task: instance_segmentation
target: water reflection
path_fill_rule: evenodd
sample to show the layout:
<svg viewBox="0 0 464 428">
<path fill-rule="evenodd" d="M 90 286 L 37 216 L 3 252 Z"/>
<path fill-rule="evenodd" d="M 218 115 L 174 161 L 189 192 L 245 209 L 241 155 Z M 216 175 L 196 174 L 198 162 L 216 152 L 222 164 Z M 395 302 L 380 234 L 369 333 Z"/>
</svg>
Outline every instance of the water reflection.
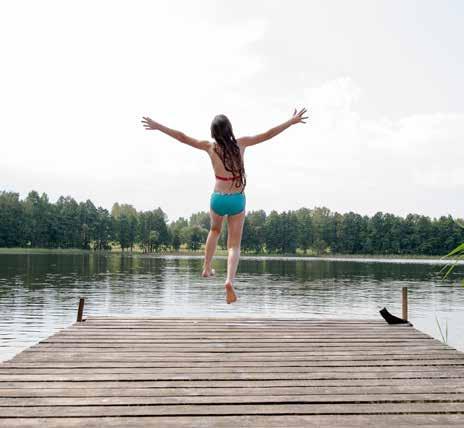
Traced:
<svg viewBox="0 0 464 428">
<path fill-rule="evenodd" d="M 226 267 L 226 258 L 218 258 L 215 262 L 217 278 L 201 279 L 202 257 L 158 257 L 137 255 L 131 256 L 116 254 L 4 254 L 0 255 L 0 360 L 6 360 L 24 348 L 74 322 L 78 299 L 83 295 L 86 299 L 85 313 L 97 315 L 211 316 L 237 315 L 336 318 L 379 318 L 378 311 L 386 305 L 392 313 L 401 314 L 401 287 L 408 286 L 410 293 L 410 318 L 416 327 L 440 339 L 435 317 L 449 324 L 449 344 L 464 351 L 464 288 L 457 284 L 459 279 L 464 278 L 464 266 L 458 266 L 448 281 L 442 281 L 439 272 L 441 266 L 430 261 L 391 261 L 359 260 L 355 261 L 287 258 L 243 258 L 240 263 L 237 284 L 238 302 L 232 306 L 225 304 L 222 286 Z"/>
</svg>

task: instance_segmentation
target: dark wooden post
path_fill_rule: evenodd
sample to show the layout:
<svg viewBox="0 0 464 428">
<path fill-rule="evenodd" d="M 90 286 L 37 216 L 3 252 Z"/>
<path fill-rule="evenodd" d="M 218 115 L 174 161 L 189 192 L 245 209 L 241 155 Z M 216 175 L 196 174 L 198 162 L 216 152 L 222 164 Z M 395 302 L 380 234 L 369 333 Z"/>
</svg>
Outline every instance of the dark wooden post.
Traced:
<svg viewBox="0 0 464 428">
<path fill-rule="evenodd" d="M 83 312 L 84 307 L 84 303 L 85 299 L 84 298 L 80 298 L 79 303 L 77 317 L 77 322 L 82 322 Z"/>
<path fill-rule="evenodd" d="M 408 291 L 407 287 L 403 287 L 402 290 L 402 317 L 404 320 L 408 320 Z"/>
</svg>

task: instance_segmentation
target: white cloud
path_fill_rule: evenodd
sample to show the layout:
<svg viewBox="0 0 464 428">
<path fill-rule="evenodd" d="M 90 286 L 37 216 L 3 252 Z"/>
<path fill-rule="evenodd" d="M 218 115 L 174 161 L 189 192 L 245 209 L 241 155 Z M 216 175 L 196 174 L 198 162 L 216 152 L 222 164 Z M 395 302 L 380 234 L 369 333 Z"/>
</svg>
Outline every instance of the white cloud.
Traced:
<svg viewBox="0 0 464 428">
<path fill-rule="evenodd" d="M 412 75 L 422 63 L 410 64 L 404 49 L 396 55 L 397 42 L 388 37 L 390 21 L 383 21 L 379 34 L 355 13 L 342 19 L 321 2 L 297 13 L 273 3 L 268 9 L 247 4 L 176 2 L 44 2 L 19 2 L 1 3 L 0 37 L 3 41 L 0 75 L 0 188 L 20 192 L 22 197 L 32 189 L 48 193 L 52 200 L 63 194 L 71 194 L 80 200 L 88 198 L 109 209 L 114 201 L 130 203 L 142 210 L 161 205 L 173 219 L 206 208 L 213 177 L 208 157 L 161 134 L 145 132 L 140 123 L 141 115 L 150 115 L 166 125 L 200 138 L 210 138 L 209 123 L 215 114 L 226 113 L 231 119 L 237 136 L 261 132 L 286 120 L 295 108 L 306 104 L 310 109 L 310 122 L 294 127 L 270 141 L 246 151 L 248 209 L 282 210 L 322 204 L 334 210 L 370 213 L 380 210 L 398 213 L 417 212 L 433 215 L 450 213 L 462 215 L 464 205 L 462 176 L 464 113 L 419 106 L 411 94 L 417 94 L 424 79 L 397 79 L 386 68 L 382 77 L 378 73 L 387 62 Z M 378 112 L 399 93 L 405 94 L 397 103 L 399 110 L 380 115 L 365 108 L 374 104 Z M 364 54 L 380 43 L 388 58 L 378 63 Z M 362 25 L 368 25 L 372 38 L 366 42 Z M 400 115 L 404 102 L 409 112 Z M 329 28 L 325 20 L 332 16 Z M 457 94 L 462 87 L 455 83 Z M 413 85 L 415 92 L 406 92 Z"/>
<path fill-rule="evenodd" d="M 449 213 L 462 216 L 464 207 L 458 192 L 464 191 L 464 180 L 462 165 L 464 157 L 464 114 L 445 113 L 414 115 L 394 120 L 386 118 L 367 119 L 358 111 L 357 103 L 365 95 L 360 87 L 349 77 L 341 77 L 305 91 L 307 104 L 310 108 L 310 124 L 298 126 L 277 137 L 277 141 L 261 148 L 259 158 L 254 160 L 256 190 L 254 195 L 263 206 L 273 190 L 278 194 L 278 200 L 272 199 L 274 205 L 281 209 L 297 208 L 299 203 L 308 206 L 321 204 L 343 212 L 351 210 L 372 214 L 379 210 L 404 215 L 409 212 L 421 212 L 437 215 Z M 438 193 L 443 190 L 455 192 L 455 198 L 449 199 L 447 206 L 434 204 L 434 198 L 442 200 Z M 274 184 L 263 187 L 262 182 Z M 264 169 L 260 164 L 269 165 Z"/>
</svg>

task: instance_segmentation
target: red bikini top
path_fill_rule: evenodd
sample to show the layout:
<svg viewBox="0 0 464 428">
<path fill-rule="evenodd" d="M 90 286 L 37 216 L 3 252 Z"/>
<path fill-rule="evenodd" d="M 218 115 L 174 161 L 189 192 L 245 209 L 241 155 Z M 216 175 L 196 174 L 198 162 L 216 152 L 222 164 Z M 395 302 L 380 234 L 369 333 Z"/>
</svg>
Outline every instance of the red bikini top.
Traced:
<svg viewBox="0 0 464 428">
<path fill-rule="evenodd" d="M 234 180 L 235 179 L 239 179 L 240 177 L 241 176 L 225 177 L 224 177 L 216 175 L 215 177 L 218 179 L 226 181 Z"/>
</svg>

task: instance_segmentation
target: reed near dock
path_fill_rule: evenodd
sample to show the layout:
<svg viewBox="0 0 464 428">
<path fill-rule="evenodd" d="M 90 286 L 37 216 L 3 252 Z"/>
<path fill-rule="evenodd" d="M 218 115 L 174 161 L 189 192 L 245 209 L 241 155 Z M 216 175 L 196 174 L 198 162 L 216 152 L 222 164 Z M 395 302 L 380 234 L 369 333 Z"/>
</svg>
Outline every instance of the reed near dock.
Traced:
<svg viewBox="0 0 464 428">
<path fill-rule="evenodd" d="M 464 354 L 407 325 L 388 325 L 383 320 L 299 319 L 237 317 L 231 318 L 167 318 L 89 317 L 32 346 L 0 366 L 0 426 L 80 426 L 246 427 L 321 426 L 422 426 L 433 425 L 464 426 Z"/>
</svg>

